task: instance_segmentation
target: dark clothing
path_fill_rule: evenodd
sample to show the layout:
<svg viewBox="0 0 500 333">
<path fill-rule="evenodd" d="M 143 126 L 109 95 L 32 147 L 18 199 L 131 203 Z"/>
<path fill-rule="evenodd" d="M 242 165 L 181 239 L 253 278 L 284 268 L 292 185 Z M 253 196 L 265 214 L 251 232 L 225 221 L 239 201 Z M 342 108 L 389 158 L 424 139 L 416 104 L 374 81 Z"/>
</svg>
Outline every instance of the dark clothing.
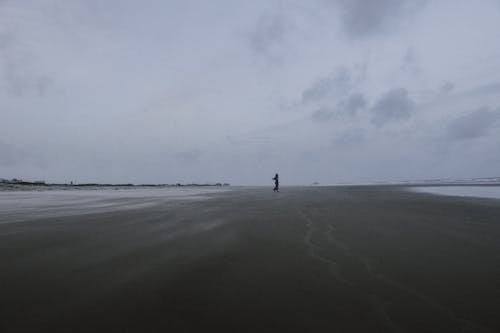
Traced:
<svg viewBox="0 0 500 333">
<path fill-rule="evenodd" d="M 273 191 L 278 192 L 279 192 L 279 177 L 277 173 L 274 178 L 272 178 L 275 182 L 275 186 L 273 190 Z"/>
</svg>

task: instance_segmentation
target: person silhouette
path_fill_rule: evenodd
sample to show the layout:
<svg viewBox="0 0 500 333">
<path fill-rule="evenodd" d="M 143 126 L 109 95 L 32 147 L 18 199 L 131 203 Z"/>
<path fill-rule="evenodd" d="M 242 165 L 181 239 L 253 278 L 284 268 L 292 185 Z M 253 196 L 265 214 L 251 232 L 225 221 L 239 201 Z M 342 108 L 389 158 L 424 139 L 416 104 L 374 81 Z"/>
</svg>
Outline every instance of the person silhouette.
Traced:
<svg viewBox="0 0 500 333">
<path fill-rule="evenodd" d="M 271 179 L 273 179 L 275 183 L 275 187 L 274 187 L 273 191 L 278 192 L 279 192 L 279 177 L 277 173 L 276 174 L 274 178 Z"/>
</svg>

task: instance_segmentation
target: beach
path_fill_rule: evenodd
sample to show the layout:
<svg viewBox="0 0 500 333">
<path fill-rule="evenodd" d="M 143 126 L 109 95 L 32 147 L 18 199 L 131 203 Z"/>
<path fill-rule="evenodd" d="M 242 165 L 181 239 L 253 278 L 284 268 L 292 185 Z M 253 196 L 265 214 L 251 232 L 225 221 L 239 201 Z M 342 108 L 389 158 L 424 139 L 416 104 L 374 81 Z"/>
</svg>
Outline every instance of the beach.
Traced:
<svg viewBox="0 0 500 333">
<path fill-rule="evenodd" d="M 279 193 L 263 187 L 185 193 L 177 196 L 174 190 L 114 193 L 86 192 L 82 195 L 67 191 L 48 200 L 44 193 L 2 194 L 0 208 L 0 332 L 7 332 L 194 332 L 207 331 L 230 332 L 500 332 L 500 200 L 494 199 L 435 195 L 411 190 L 403 186 L 341 186 L 337 187 L 283 187 Z"/>
</svg>

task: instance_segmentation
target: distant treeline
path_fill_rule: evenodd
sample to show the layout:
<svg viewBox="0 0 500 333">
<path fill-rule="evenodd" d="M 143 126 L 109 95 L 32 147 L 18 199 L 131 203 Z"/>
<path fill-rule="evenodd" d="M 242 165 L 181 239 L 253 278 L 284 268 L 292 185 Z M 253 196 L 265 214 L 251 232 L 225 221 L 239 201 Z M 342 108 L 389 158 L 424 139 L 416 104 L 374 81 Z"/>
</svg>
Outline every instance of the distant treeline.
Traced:
<svg viewBox="0 0 500 333">
<path fill-rule="evenodd" d="M 184 184 L 179 183 L 175 184 L 134 184 L 130 183 L 124 184 L 117 184 L 85 183 L 81 183 L 77 184 L 71 183 L 70 184 L 64 183 L 47 183 L 44 181 L 36 181 L 32 182 L 16 179 L 8 180 L 4 179 L 0 179 L 0 184 L 10 185 L 33 186 L 38 186 L 71 187 L 122 187 L 126 188 L 133 187 L 195 187 L 218 186 L 230 186 L 230 183 L 212 183 L 200 184 L 196 183 Z"/>
</svg>

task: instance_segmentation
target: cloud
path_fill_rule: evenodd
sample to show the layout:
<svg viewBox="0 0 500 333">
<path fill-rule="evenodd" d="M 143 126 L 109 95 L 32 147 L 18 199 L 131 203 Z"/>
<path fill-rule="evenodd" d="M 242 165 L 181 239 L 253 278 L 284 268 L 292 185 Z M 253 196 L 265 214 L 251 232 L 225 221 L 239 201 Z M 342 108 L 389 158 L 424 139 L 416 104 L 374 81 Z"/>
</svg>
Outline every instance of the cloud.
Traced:
<svg viewBox="0 0 500 333">
<path fill-rule="evenodd" d="M 314 121 L 320 122 L 324 122 L 330 120 L 333 116 L 335 112 L 335 110 L 331 108 L 323 106 L 324 107 L 321 107 L 312 114 L 311 117 Z"/>
<path fill-rule="evenodd" d="M 9 45 L 13 42 L 14 36 L 13 38 L 13 34 L 5 32 L 6 31 L 0 31 L 0 51 L 3 51 L 7 49 Z"/>
<path fill-rule="evenodd" d="M 37 68 L 34 65 L 35 55 L 31 52 L 27 52 L 26 47 L 26 42 L 19 39 L 15 31 L 10 30 L 4 26 L 0 26 L 0 86 L 2 83 L 5 87 L 4 93 L 9 93 L 19 97 L 24 97 L 28 95 L 34 95 L 43 96 L 53 83 L 53 79 L 46 74 L 43 69 Z"/>
<path fill-rule="evenodd" d="M 15 165 L 18 161 L 16 150 L 14 147 L 8 144 L 4 143 L 0 141 L 0 166 L 11 166 Z"/>
<path fill-rule="evenodd" d="M 355 66 L 354 70 L 351 71 L 344 67 L 339 67 L 336 71 L 329 75 L 319 78 L 309 87 L 303 91 L 299 105 L 304 106 L 316 106 L 316 110 L 312 113 L 311 117 L 314 121 L 323 122 L 332 118 L 341 119 L 356 116 L 359 111 L 365 108 L 367 103 L 364 95 L 360 92 L 354 91 L 360 83 L 364 80 L 366 72 L 366 66 Z"/>
<path fill-rule="evenodd" d="M 337 4 L 341 7 L 341 17 L 344 30 L 352 37 L 364 37 L 372 35 L 390 28 L 391 24 L 400 19 L 405 12 L 414 12 L 417 7 L 422 6 L 423 1 L 403 0 L 379 0 L 375 1 L 355 0 L 337 0 Z"/>
<path fill-rule="evenodd" d="M 281 50 L 285 41 L 286 29 L 286 25 L 282 16 L 272 16 L 266 15 L 260 17 L 258 20 L 255 28 L 250 35 L 250 45 L 255 54 L 266 57 L 270 60 L 278 61 L 282 57 Z"/>
<path fill-rule="evenodd" d="M 353 84 L 350 72 L 345 68 L 339 68 L 336 72 L 325 77 L 322 77 L 317 80 L 308 88 L 303 91 L 301 100 L 303 104 L 308 104 L 316 102 L 321 102 L 331 98 L 346 95 L 352 88 Z"/>
<path fill-rule="evenodd" d="M 4 70 L 4 76 L 3 78 L 9 92 L 19 97 L 23 97 L 27 95 L 33 95 L 44 96 L 53 83 L 53 79 L 46 75 L 42 75 L 27 71 L 14 64 L 9 64 Z"/>
<path fill-rule="evenodd" d="M 363 94 L 359 93 L 354 93 L 345 98 L 340 100 L 335 107 L 322 106 L 310 116 L 314 121 L 322 122 L 326 121 L 334 117 L 339 118 L 352 117 L 356 116 L 359 111 L 365 109 L 367 103 L 365 98 Z"/>
<path fill-rule="evenodd" d="M 500 92 L 500 81 L 496 81 L 494 82 L 489 82 L 491 83 L 481 85 L 470 90 L 466 92 L 465 93 L 466 96 L 481 96 L 493 94 L 499 94 Z"/>
<path fill-rule="evenodd" d="M 199 162 L 200 158 L 201 157 L 203 153 L 199 150 L 194 149 L 196 150 L 191 150 L 187 151 L 179 152 L 175 154 L 176 158 L 183 163 L 187 164 L 191 164 Z"/>
<path fill-rule="evenodd" d="M 373 112 L 372 123 L 379 127 L 382 126 L 388 122 L 395 121 L 403 121 L 409 119 L 415 110 L 415 103 L 409 98 L 407 89 L 401 88 L 397 88 L 389 91 L 380 98 L 371 109 L 371 112 Z"/>
<path fill-rule="evenodd" d="M 35 148 L 34 145 L 20 145 L 12 141 L 0 141 L 0 178 L 11 177 L 16 177 L 23 176 L 21 170 L 27 169 L 36 170 L 41 170 L 45 168 L 47 164 L 46 163 L 45 152 L 42 153 Z"/>
<path fill-rule="evenodd" d="M 365 98 L 363 94 L 359 93 L 355 93 L 351 95 L 350 95 L 348 99 L 344 101 L 341 102 L 341 109 L 343 113 L 348 114 L 354 116 L 359 111 L 365 108 L 367 103 Z"/>
<path fill-rule="evenodd" d="M 492 171 L 499 170 L 500 162 L 491 163 L 488 152 L 498 150 L 498 121 L 485 130 L 463 130 L 471 121 L 458 127 L 459 110 L 472 111 L 482 105 L 500 106 L 500 47 L 497 42 L 500 20 L 496 5 L 489 1 L 483 3 L 415 0 L 321 0 L 308 2 L 294 1 L 199 3 L 195 11 L 191 2 L 154 0 L 143 7 L 136 1 L 0 0 L 0 118 L 4 125 L 0 131 L 0 162 L 0 175 L 55 181 L 149 182 L 206 181 L 224 176 L 232 183 L 260 184 L 269 170 L 288 171 L 290 178 L 310 183 L 310 174 L 323 183 L 349 179 L 429 175 L 436 173 L 455 175 L 441 163 L 445 157 L 430 152 L 429 143 L 439 141 L 444 148 L 461 152 L 449 165 L 477 175 L 474 165 L 482 163 Z M 421 160 L 410 172 L 403 163 L 392 166 L 387 163 L 413 154 Z M 471 136 L 471 132 L 487 133 L 479 140 L 461 140 L 452 138 Z M 477 152 L 477 164 L 464 152 L 464 145 Z M 343 170 L 331 167 L 332 163 L 347 156 Z M 312 152 L 317 158 L 300 158 L 303 151 Z M 409 9 L 421 7 L 423 1 L 427 7 L 412 14 Z M 439 164 L 434 171 L 421 166 Z M 465 20 L 476 29 L 468 29 Z"/>
<path fill-rule="evenodd" d="M 403 57 L 402 61 L 401 70 L 410 74 L 413 75 L 419 74 L 422 71 L 419 64 L 418 59 L 417 53 L 413 47 L 409 47 L 406 51 Z"/>
<path fill-rule="evenodd" d="M 453 120 L 448 126 L 447 131 L 448 137 L 452 139 L 459 140 L 472 139 L 484 136 L 497 122 L 500 118 L 500 107 L 493 111 L 492 111 L 485 107 L 483 107 Z"/>
<path fill-rule="evenodd" d="M 352 146 L 360 144 L 366 141 L 365 132 L 363 129 L 358 128 L 356 129 L 351 129 L 345 132 L 340 135 L 334 140 L 334 144 L 335 144 L 339 146 Z"/>
<path fill-rule="evenodd" d="M 447 94 L 454 90 L 455 87 L 454 84 L 448 81 L 449 82 L 445 82 L 440 88 L 440 93 L 443 94 Z"/>
</svg>

